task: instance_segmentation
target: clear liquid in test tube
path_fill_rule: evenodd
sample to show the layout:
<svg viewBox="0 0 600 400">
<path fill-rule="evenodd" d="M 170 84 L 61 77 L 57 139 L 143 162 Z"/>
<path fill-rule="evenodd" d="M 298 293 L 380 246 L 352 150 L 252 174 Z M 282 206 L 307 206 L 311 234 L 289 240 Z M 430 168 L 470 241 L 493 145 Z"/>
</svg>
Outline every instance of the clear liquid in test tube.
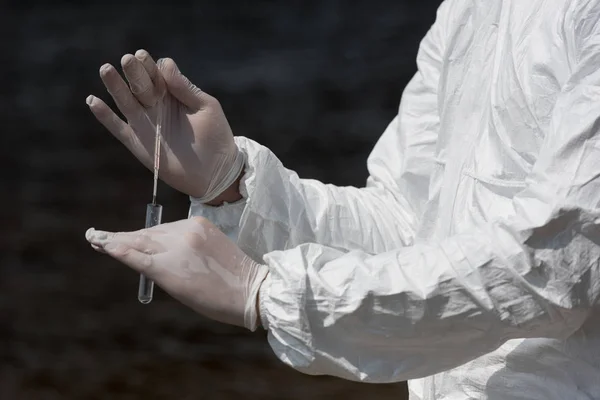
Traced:
<svg viewBox="0 0 600 400">
<path fill-rule="evenodd" d="M 153 297 L 154 282 L 150 279 L 141 273 L 140 278 L 138 292 L 138 300 L 143 304 L 147 304 L 151 302 Z M 160 224 L 162 217 L 162 206 L 159 204 L 153 204 L 151 203 L 147 205 L 146 211 L 146 215 L 145 228 L 149 228 Z"/>
</svg>

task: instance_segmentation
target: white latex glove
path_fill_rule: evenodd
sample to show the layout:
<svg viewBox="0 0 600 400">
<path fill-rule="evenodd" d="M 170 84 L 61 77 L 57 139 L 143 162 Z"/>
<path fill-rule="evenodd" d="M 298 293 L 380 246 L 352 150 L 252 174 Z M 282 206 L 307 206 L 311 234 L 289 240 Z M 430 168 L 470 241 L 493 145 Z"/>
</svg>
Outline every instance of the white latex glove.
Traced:
<svg viewBox="0 0 600 400">
<path fill-rule="evenodd" d="M 254 262 L 233 242 L 215 226 L 205 218 L 196 217 L 133 232 L 113 233 L 101 231 L 90 228 L 86 233 L 86 238 L 96 250 L 104 252 L 153 280 L 163 289 L 175 298 L 202 315 L 224 323 L 246 327 L 251 330 L 255 330 L 259 323 L 258 306 L 258 294 L 260 286 L 268 273 L 268 267 Z"/>
<path fill-rule="evenodd" d="M 105 64 L 100 69 L 100 76 L 119 109 L 128 121 L 122 120 L 100 99 L 91 95 L 85 100 L 96 118 L 148 168 L 153 169 L 156 124 L 161 120 L 163 141 L 160 164 L 160 178 L 175 189 L 206 202 L 214 199 L 232 184 L 241 173 L 244 161 L 235 144 L 230 127 L 218 101 L 195 86 L 181 73 L 172 59 L 160 59 L 157 64 L 145 50 L 138 50 L 135 55 L 128 54 L 122 57 L 121 62 L 129 87 L 111 64 Z"/>
</svg>

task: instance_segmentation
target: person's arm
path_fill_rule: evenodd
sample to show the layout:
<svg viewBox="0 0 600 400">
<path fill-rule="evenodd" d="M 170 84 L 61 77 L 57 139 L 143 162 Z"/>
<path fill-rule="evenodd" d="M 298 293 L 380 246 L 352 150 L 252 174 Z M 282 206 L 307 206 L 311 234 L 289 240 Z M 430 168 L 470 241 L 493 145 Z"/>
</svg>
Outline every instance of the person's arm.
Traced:
<svg viewBox="0 0 600 400">
<path fill-rule="evenodd" d="M 390 124 L 378 142 L 368 160 L 369 178 L 365 188 L 339 187 L 308 179 L 300 179 L 294 171 L 286 169 L 270 150 L 246 138 L 236 137 L 236 144 L 246 156 L 246 168 L 240 184 L 241 201 L 219 207 L 208 207 L 192 200 L 190 215 L 206 217 L 235 239 L 241 247 L 256 260 L 260 260 L 264 254 L 276 250 L 290 249 L 302 243 L 318 243 L 345 251 L 358 250 L 373 254 L 412 244 L 418 217 L 421 213 L 421 199 L 427 197 L 429 175 L 433 165 L 439 122 L 437 90 L 443 49 L 445 5 L 438 12 L 437 20 L 422 42 L 417 59 L 418 71 L 404 91 L 398 114 Z M 227 201 L 236 200 L 235 192 Z"/>
<path fill-rule="evenodd" d="M 524 188 L 513 200 L 514 214 L 437 242 L 419 243 L 411 247 L 372 255 L 357 251 L 347 253 L 317 244 L 304 244 L 290 250 L 273 252 L 264 256 L 271 271 L 260 289 L 260 308 L 262 321 L 269 331 L 269 341 L 277 356 L 287 364 L 308 374 L 326 374 L 366 382 L 391 382 L 424 377 L 455 367 L 492 351 L 509 339 L 539 337 L 564 339 L 579 328 L 594 308 L 600 305 L 600 66 L 600 27 L 589 18 L 571 26 L 574 46 L 568 50 L 577 63 L 570 68 L 571 76 L 559 94 L 541 151 Z"/>
</svg>

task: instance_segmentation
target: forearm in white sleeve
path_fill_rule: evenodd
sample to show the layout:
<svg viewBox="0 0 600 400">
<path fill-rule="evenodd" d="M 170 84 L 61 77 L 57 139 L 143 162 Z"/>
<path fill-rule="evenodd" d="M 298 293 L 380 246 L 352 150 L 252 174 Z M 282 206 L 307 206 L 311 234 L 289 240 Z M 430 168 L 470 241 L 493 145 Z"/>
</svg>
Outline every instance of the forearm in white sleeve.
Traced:
<svg viewBox="0 0 600 400">
<path fill-rule="evenodd" d="M 317 243 L 344 250 L 359 249 L 368 253 L 376 253 L 411 244 L 417 219 L 412 209 L 402 196 L 388 189 L 382 184 L 374 182 L 365 188 L 341 187 L 307 179 L 300 179 L 294 171 L 286 169 L 270 150 L 248 139 L 236 138 L 238 145 L 248 156 L 247 178 L 240 185 L 247 202 L 241 216 L 238 243 L 244 250 L 256 259 L 262 260 L 262 256 L 270 251 L 288 249 L 303 243 Z"/>
<path fill-rule="evenodd" d="M 326 374 L 368 382 L 391 382 L 424 377 L 455 367 L 494 350 L 508 339 L 538 337 L 564 339 L 580 327 L 594 307 L 598 306 L 600 290 L 600 72 L 600 32 L 580 36 L 586 40 L 578 46 L 578 64 L 558 97 L 549 129 L 526 186 L 513 200 L 514 214 L 437 242 L 422 243 L 373 255 L 358 251 L 345 253 L 319 244 L 304 244 L 293 249 L 273 252 L 264 256 L 271 270 L 260 291 L 261 318 L 269 333 L 269 341 L 277 356 L 292 367 L 310 374 Z"/>
</svg>

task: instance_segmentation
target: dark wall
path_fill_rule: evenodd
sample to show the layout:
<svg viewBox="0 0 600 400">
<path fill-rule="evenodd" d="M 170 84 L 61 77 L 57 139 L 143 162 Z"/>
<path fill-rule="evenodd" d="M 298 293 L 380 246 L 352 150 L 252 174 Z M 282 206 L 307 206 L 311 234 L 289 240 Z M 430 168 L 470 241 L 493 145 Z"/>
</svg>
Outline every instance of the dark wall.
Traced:
<svg viewBox="0 0 600 400">
<path fill-rule="evenodd" d="M 152 188 L 151 175 L 90 114 L 84 100 L 89 93 L 109 100 L 98 76 L 98 68 L 107 61 L 117 66 L 122 55 L 145 47 L 154 57 L 171 56 L 194 83 L 221 100 L 235 134 L 252 138 L 271 148 L 287 166 L 302 175 L 341 185 L 362 185 L 367 177 L 365 160 L 375 141 L 396 112 L 402 89 L 416 70 L 415 57 L 419 41 L 433 21 L 439 1 L 380 1 L 292 0 L 279 2 L 206 1 L 112 5 L 107 2 L 65 2 L 19 1 L 0 6 L 2 45 L 0 112 L 2 135 L 0 145 L 1 234 L 0 251 L 0 399 L 190 399 L 194 398 L 321 399 L 402 399 L 405 385 L 371 385 L 351 383 L 332 378 L 305 376 L 282 365 L 270 352 L 263 332 L 254 334 L 205 320 L 158 290 L 152 305 L 142 306 L 136 301 L 137 275 L 123 266 L 94 252 L 84 240 L 85 229 L 130 230 L 141 228 Z M 158 193 L 165 208 L 164 222 L 187 217 L 187 197 L 162 185 Z"/>
</svg>

